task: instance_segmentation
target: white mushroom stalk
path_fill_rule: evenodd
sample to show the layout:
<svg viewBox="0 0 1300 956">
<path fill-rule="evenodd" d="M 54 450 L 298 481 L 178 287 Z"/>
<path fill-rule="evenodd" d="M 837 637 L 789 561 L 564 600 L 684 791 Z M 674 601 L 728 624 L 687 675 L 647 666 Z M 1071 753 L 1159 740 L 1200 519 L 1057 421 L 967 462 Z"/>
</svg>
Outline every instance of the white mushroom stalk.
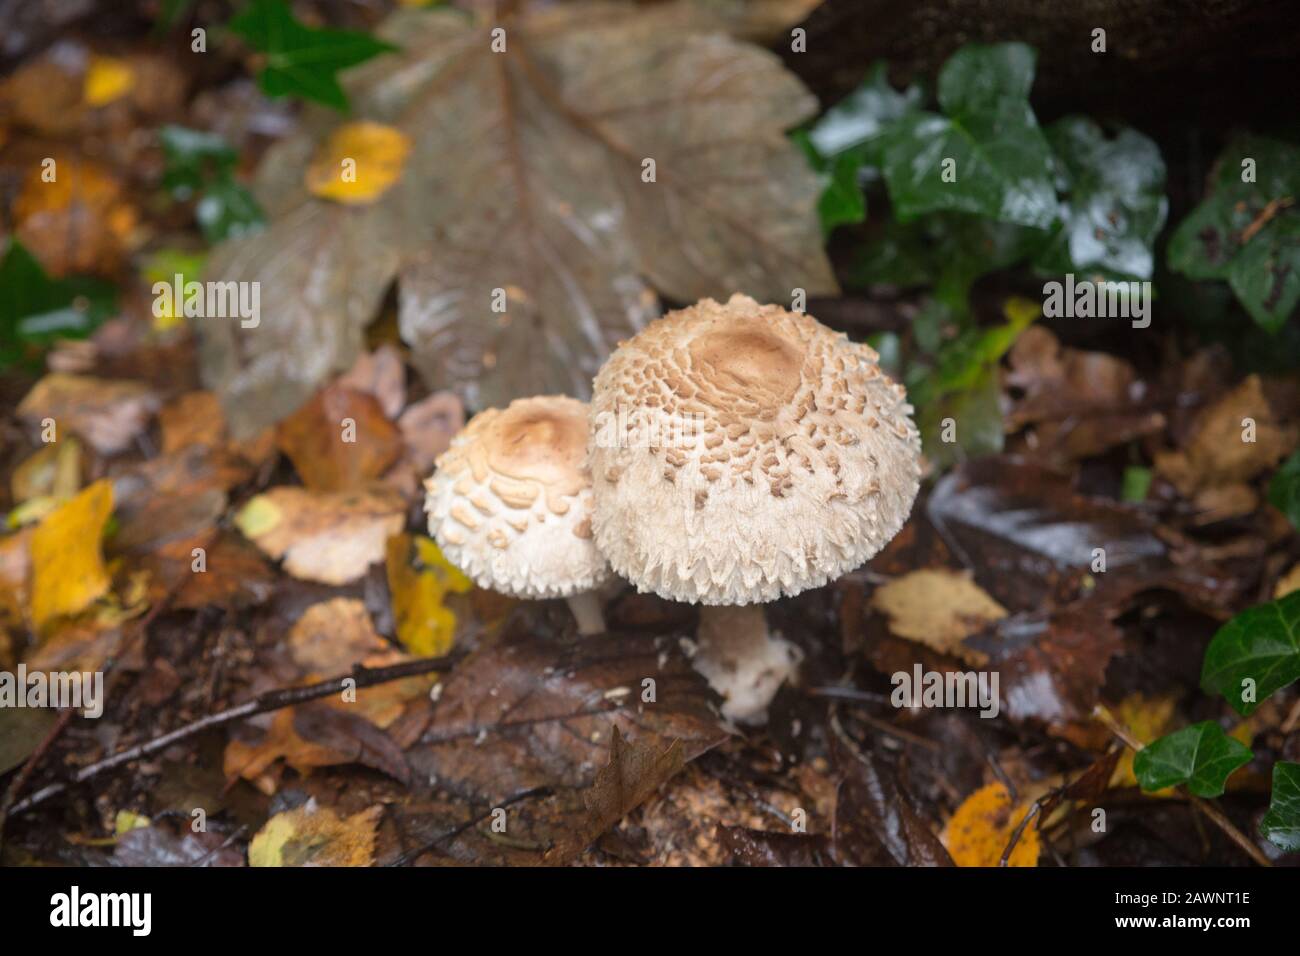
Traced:
<svg viewBox="0 0 1300 956">
<path fill-rule="evenodd" d="M 804 316 L 736 294 L 725 305 L 708 299 L 657 320 L 619 348 L 595 378 L 591 463 L 596 543 L 615 571 L 642 589 L 670 599 L 712 606 L 738 606 L 767 602 L 822 585 L 857 567 L 880 550 L 904 525 L 920 485 L 920 440 L 904 390 L 880 369 L 877 352 Z M 723 694 L 735 719 L 762 719 L 774 690 L 769 671 L 797 664 L 792 648 L 773 648 L 764 626 L 760 635 L 750 615 L 748 662 L 767 661 L 755 669 L 737 660 L 735 634 L 723 663 L 706 637 L 712 630 L 703 620 L 697 665 Z M 753 690 L 736 684 L 761 682 L 768 699 L 758 708 Z"/>
<path fill-rule="evenodd" d="M 489 409 L 477 414 L 437 461 L 435 472 L 426 483 L 429 529 L 446 557 L 480 587 L 527 599 L 566 597 L 581 634 L 604 632 L 600 603 L 593 591 L 610 578 L 609 566 L 594 545 L 591 516 L 592 496 L 586 464 L 588 409 L 584 403 L 564 396 L 545 396 L 515 400 L 505 410 Z"/>
</svg>

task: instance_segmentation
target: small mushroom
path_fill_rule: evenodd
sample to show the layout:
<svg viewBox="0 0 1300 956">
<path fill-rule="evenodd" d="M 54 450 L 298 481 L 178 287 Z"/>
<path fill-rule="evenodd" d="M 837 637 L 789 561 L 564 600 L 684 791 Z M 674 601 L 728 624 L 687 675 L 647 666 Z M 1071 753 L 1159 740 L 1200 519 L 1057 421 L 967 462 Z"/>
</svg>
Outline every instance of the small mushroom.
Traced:
<svg viewBox="0 0 1300 956">
<path fill-rule="evenodd" d="M 822 585 L 855 568 L 879 551 L 905 524 L 920 484 L 920 440 L 904 390 L 880 369 L 877 352 L 804 316 L 736 294 L 725 305 L 708 299 L 656 321 L 619 347 L 596 377 L 592 405 L 591 463 L 596 543 L 615 571 L 642 589 L 669 599 L 704 604 L 695 665 L 728 701 L 723 713 L 737 720 L 763 720 L 771 696 L 799 661 L 796 648 L 769 635 L 761 613 L 728 614 L 725 622 L 709 608 L 764 603 Z"/>
<path fill-rule="evenodd" d="M 586 466 L 588 405 L 566 396 L 541 396 L 513 401 L 506 409 L 488 409 L 475 416 L 436 461 L 434 474 L 425 482 L 429 528 L 446 557 L 478 585 L 514 597 L 533 599 L 566 597 L 582 634 L 602 633 L 604 629 L 600 603 L 592 592 L 610 577 L 609 566 L 595 546 L 592 534 L 590 481 Z"/>
</svg>

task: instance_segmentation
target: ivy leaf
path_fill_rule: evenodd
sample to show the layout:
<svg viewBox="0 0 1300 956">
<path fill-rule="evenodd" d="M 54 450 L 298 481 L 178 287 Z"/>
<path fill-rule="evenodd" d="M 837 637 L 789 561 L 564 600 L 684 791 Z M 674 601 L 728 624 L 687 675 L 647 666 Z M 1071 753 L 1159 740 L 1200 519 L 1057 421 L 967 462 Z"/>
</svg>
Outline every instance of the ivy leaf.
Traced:
<svg viewBox="0 0 1300 956">
<path fill-rule="evenodd" d="M 1168 260 L 1171 268 L 1194 279 L 1227 279 L 1239 299 L 1258 326 L 1272 332 L 1282 327 L 1300 299 L 1300 213 L 1295 204 L 1300 198 L 1300 146 L 1262 137 L 1245 137 L 1232 142 L 1218 158 L 1218 175 L 1210 195 L 1187 216 L 1175 231 L 1169 243 Z"/>
<path fill-rule="evenodd" d="M 1294 592 L 1275 601 L 1248 609 L 1237 615 L 1217 631 L 1205 653 L 1201 681 L 1205 690 L 1220 692 L 1240 715 L 1247 716 L 1272 693 L 1300 678 L 1300 592 Z"/>
<path fill-rule="evenodd" d="M 48 276 L 38 261 L 18 241 L 11 241 L 0 264 L 0 369 L 10 365 L 26 356 L 30 347 L 46 345 L 59 338 L 84 338 L 115 310 L 115 292 L 112 286 L 99 280 L 77 277 L 56 279 Z"/>
<path fill-rule="evenodd" d="M 1151 792 L 1182 784 L 1194 795 L 1207 798 L 1220 796 L 1231 773 L 1251 760 L 1253 755 L 1245 745 L 1226 735 L 1216 722 L 1208 721 L 1187 727 L 1154 741 L 1137 753 L 1134 759 L 1134 773 L 1143 791 Z"/>
<path fill-rule="evenodd" d="M 1268 497 L 1271 504 L 1286 515 L 1292 526 L 1300 530 L 1300 450 L 1284 461 L 1270 481 Z"/>
<path fill-rule="evenodd" d="M 1300 850 L 1300 763 L 1278 761 L 1273 767 L 1272 792 L 1269 809 L 1260 821 L 1260 833 L 1285 852 L 1294 852 Z"/>
<path fill-rule="evenodd" d="M 938 100 L 944 116 L 922 111 L 903 116 L 886 132 L 883 147 L 883 170 L 897 218 L 906 220 L 937 209 L 964 212 L 994 220 L 1039 228 L 1049 228 L 1057 218 L 1057 201 L 1049 172 L 1054 159 L 1027 98 L 1033 81 L 1035 54 L 1031 47 L 1018 43 L 964 46 L 947 61 L 939 75 Z M 944 160 L 954 160 L 955 182 L 942 181 Z"/>
<path fill-rule="evenodd" d="M 295 18 L 285 0 L 255 0 L 229 23 L 229 28 L 267 56 L 267 64 L 259 75 L 259 85 L 269 97 L 299 96 L 342 111 L 348 110 L 348 100 L 335 75 L 338 71 L 364 62 L 379 54 L 396 50 L 396 46 L 376 39 L 363 32 L 307 27 Z"/>
<path fill-rule="evenodd" d="M 193 197 L 212 179 L 232 174 L 238 159 L 236 151 L 218 134 L 175 125 L 167 125 L 158 132 L 163 149 L 165 164 L 162 184 L 176 200 L 185 201 Z"/>
<path fill-rule="evenodd" d="M 207 242 L 215 245 L 228 239 L 242 236 L 259 229 L 264 225 L 265 220 L 260 206 L 249 190 L 232 178 L 220 178 L 204 190 L 195 209 L 196 218 Z"/>
<path fill-rule="evenodd" d="M 875 63 L 858 89 L 830 109 L 809 128 L 807 135 L 813 147 L 824 157 L 836 157 L 849 152 L 856 152 L 863 164 L 879 167 L 882 160 L 882 135 L 892 123 L 908 115 L 920 111 L 924 92 L 915 84 L 900 92 L 890 86 L 885 63 Z"/>
<path fill-rule="evenodd" d="M 1038 270 L 1051 274 L 1099 271 L 1109 278 L 1150 279 L 1154 264 L 1153 244 L 1165 222 L 1169 205 L 1164 194 L 1166 170 L 1158 148 L 1152 140 L 1131 129 L 1121 129 L 1113 139 L 1107 137 L 1099 125 L 1084 117 L 1067 117 L 1047 127 L 1046 136 L 1058 160 L 1058 191 L 1066 197 L 1061 204 L 1062 223 L 1034 260 Z"/>
<path fill-rule="evenodd" d="M 822 155 L 812 143 L 805 131 L 796 131 L 791 137 L 803 150 L 814 170 L 821 174 L 823 189 L 818 202 L 818 215 L 821 223 L 823 236 L 827 236 L 839 225 L 864 222 L 866 215 L 866 199 L 858 178 L 858 172 L 863 162 L 861 149 L 852 149 L 829 158 Z"/>
</svg>

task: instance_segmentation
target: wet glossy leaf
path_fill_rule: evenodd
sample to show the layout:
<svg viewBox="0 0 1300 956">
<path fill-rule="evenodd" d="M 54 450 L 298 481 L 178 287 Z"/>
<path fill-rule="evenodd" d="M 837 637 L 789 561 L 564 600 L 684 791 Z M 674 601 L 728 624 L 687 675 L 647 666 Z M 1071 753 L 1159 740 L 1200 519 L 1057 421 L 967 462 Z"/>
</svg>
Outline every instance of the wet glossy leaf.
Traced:
<svg viewBox="0 0 1300 956">
<path fill-rule="evenodd" d="M 1218 723 L 1206 721 L 1172 733 L 1146 746 L 1135 756 L 1133 764 L 1135 776 L 1144 791 L 1156 791 L 1185 783 L 1190 792 L 1200 797 L 1218 797 L 1224 792 L 1226 780 L 1231 773 L 1251 760 L 1252 752 L 1238 741 L 1225 735 Z"/>
<path fill-rule="evenodd" d="M 946 61 L 938 80 L 938 99 L 943 115 L 926 112 L 909 113 L 889 128 L 883 150 L 883 170 L 897 217 L 904 220 L 939 210 L 964 212 L 1003 222 L 1046 228 L 1057 219 L 1057 203 L 1050 174 L 1052 154 L 1027 99 L 1034 75 L 1035 52 L 1025 44 L 1009 43 L 989 46 L 967 45 Z M 948 160 L 956 179 L 944 181 L 944 165 Z"/>
<path fill-rule="evenodd" d="M 1300 850 L 1300 763 L 1278 761 L 1273 767 L 1272 792 L 1269 808 L 1260 822 L 1260 832 L 1273 843 L 1285 852 L 1295 852 Z"/>
<path fill-rule="evenodd" d="M 1291 455 L 1279 468 L 1271 480 L 1269 486 L 1269 502 L 1285 514 L 1293 527 L 1300 529 L 1300 451 Z"/>
<path fill-rule="evenodd" d="M 1153 271 L 1153 244 L 1165 222 L 1168 204 L 1165 194 L 1165 165 L 1154 141 L 1127 127 L 1110 139 L 1096 123 L 1084 117 L 1067 117 L 1050 125 L 1045 132 L 1058 160 L 1058 190 L 1063 197 L 1061 205 L 1062 224 L 1035 258 L 1035 267 L 1047 273 L 1085 272 L 1119 278 L 1150 279 Z"/>
<path fill-rule="evenodd" d="M 1250 608 L 1234 617 L 1216 633 L 1205 653 L 1201 681 L 1206 690 L 1221 693 L 1238 713 L 1247 716 L 1270 695 L 1300 678 L 1300 591 L 1268 603 Z"/>
</svg>

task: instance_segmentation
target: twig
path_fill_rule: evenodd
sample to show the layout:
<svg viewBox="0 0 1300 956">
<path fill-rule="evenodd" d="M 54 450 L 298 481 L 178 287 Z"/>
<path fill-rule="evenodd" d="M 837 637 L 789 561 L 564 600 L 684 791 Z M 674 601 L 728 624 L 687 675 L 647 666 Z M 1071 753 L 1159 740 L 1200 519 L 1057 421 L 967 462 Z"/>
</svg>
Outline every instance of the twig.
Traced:
<svg viewBox="0 0 1300 956">
<path fill-rule="evenodd" d="M 1038 816 L 1042 808 L 1040 800 L 1035 800 L 1028 812 L 1013 832 L 1007 845 L 1004 849 L 998 864 L 999 868 L 1008 866 L 1009 858 L 1029 823 Z"/>
<path fill-rule="evenodd" d="M 1255 844 L 1251 841 L 1212 803 L 1187 791 L 1181 784 L 1177 789 L 1202 813 L 1250 856 L 1253 861 L 1264 867 L 1271 867 L 1272 863 Z M 1136 753 L 1144 748 L 1144 744 L 1139 741 L 1099 703 L 1093 710 L 1093 716 Z"/>
<path fill-rule="evenodd" d="M 554 791 L 550 786 L 539 786 L 519 792 L 504 800 L 490 805 L 484 812 L 457 826 L 426 843 L 402 855 L 388 865 L 393 867 L 406 866 L 439 845 L 458 836 L 487 819 L 497 810 L 536 796 L 550 796 Z"/>
<path fill-rule="evenodd" d="M 16 804 L 12 809 L 13 814 L 22 812 L 64 792 L 71 786 L 126 763 L 147 757 L 204 731 L 253 716 L 339 693 L 348 688 L 347 681 L 355 681 L 355 688 L 359 689 L 426 673 L 448 670 L 465 655 L 457 653 L 440 657 L 424 658 L 379 668 L 369 668 L 357 665 L 349 675 L 298 687 L 281 688 L 266 692 L 244 703 L 198 719 L 169 732 L 90 764 L 73 774 L 68 781 L 51 784 Z"/>
<path fill-rule="evenodd" d="M 1243 245 L 1247 243 L 1282 210 L 1294 204 L 1294 197 L 1287 196 L 1273 199 L 1269 201 L 1259 215 L 1242 230 L 1241 241 Z"/>
</svg>

